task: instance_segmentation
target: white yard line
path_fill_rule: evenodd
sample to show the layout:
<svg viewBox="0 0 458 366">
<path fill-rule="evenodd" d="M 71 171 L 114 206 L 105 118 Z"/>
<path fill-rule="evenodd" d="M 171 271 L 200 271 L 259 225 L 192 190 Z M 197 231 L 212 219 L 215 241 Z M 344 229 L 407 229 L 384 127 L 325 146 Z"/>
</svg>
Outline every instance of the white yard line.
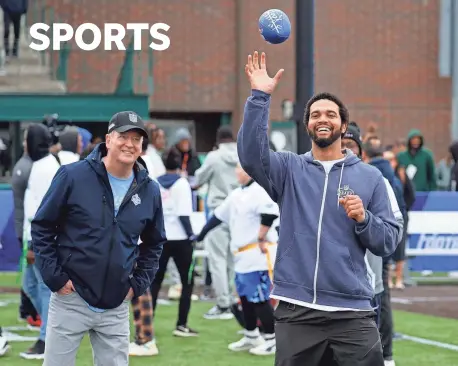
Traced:
<svg viewBox="0 0 458 366">
<path fill-rule="evenodd" d="M 9 342 L 32 342 L 37 340 L 37 336 L 33 337 L 29 336 L 24 336 L 11 332 L 9 332 L 5 331 L 3 335 L 4 335 Z"/>
<path fill-rule="evenodd" d="M 410 341 L 417 343 L 433 346 L 458 352 L 458 346 L 456 345 L 449 344 L 431 340 L 412 336 L 401 334 L 402 338 L 402 339 Z"/>
<path fill-rule="evenodd" d="M 412 304 L 412 303 L 409 299 L 403 298 L 392 297 L 391 300 L 392 303 L 408 305 L 408 304 Z"/>
<path fill-rule="evenodd" d="M 411 297 L 407 298 L 393 297 L 391 299 L 393 303 L 404 304 L 409 304 L 425 302 L 457 302 L 458 300 L 458 296 L 445 296 L 441 297 Z"/>
</svg>

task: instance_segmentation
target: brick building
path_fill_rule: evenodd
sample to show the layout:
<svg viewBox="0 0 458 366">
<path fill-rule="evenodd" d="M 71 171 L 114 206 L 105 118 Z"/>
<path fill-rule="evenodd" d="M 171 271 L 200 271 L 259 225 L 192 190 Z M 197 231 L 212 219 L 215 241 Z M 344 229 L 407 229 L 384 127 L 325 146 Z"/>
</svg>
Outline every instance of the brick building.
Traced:
<svg viewBox="0 0 458 366">
<path fill-rule="evenodd" d="M 364 127 L 371 121 L 379 124 L 381 136 L 388 143 L 399 137 L 404 137 L 411 128 L 416 127 L 424 132 L 426 144 L 434 150 L 437 159 L 444 155 L 450 142 L 451 98 L 451 81 L 438 75 L 438 42 L 439 0 L 320 0 L 316 2 L 315 48 L 315 91 L 329 91 L 337 94 L 349 105 L 351 117 Z M 86 22 L 92 22 L 102 27 L 105 22 L 143 22 L 150 23 L 163 22 L 170 25 L 171 46 L 166 52 L 154 52 L 154 92 L 149 100 L 152 116 L 192 116 L 196 121 L 198 134 L 211 130 L 213 135 L 214 128 L 206 128 L 204 123 L 216 122 L 220 113 L 231 113 L 235 130 L 239 127 L 245 99 L 249 94 L 249 86 L 244 74 L 246 56 L 255 50 L 266 51 L 271 74 L 284 67 L 285 73 L 273 101 L 272 120 L 281 120 L 281 100 L 295 98 L 295 34 L 283 45 L 268 45 L 261 39 L 257 27 L 258 16 L 268 8 L 279 7 L 292 17 L 294 30 L 295 0 L 195 0 L 181 1 L 159 0 L 85 0 L 80 1 L 46 0 L 55 10 L 55 18 L 77 26 Z M 91 52 L 74 52 L 70 58 L 68 92 L 112 93 L 115 87 L 117 74 L 123 59 L 123 52 L 98 50 Z M 146 83 L 140 87 L 146 91 Z"/>
</svg>

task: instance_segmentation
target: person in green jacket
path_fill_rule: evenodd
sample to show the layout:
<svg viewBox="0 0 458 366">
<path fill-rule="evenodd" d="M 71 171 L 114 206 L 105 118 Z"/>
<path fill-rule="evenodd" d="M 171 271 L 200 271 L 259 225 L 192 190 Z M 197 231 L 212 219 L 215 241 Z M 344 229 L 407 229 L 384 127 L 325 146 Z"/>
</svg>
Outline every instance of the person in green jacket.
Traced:
<svg viewBox="0 0 458 366">
<path fill-rule="evenodd" d="M 407 140 L 407 149 L 399 153 L 397 158 L 400 165 L 405 167 L 406 173 L 412 181 L 415 186 L 416 191 L 432 191 L 436 190 L 436 181 L 435 164 L 432 151 L 425 147 L 424 146 L 424 138 L 421 132 L 416 129 L 414 129 L 409 132 Z"/>
</svg>

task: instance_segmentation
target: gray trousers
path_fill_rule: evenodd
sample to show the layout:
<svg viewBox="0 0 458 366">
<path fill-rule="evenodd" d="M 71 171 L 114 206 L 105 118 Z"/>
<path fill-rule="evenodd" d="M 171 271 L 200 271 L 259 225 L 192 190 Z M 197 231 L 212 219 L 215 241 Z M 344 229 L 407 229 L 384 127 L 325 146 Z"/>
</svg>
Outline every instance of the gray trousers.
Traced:
<svg viewBox="0 0 458 366">
<path fill-rule="evenodd" d="M 207 234 L 204 243 L 205 250 L 208 252 L 208 263 L 212 281 L 212 285 L 215 292 L 217 305 L 224 308 L 229 307 L 233 302 L 233 285 L 232 285 L 234 278 L 234 256 L 230 249 L 230 235 L 228 226 L 226 224 L 222 223 Z"/>
<path fill-rule="evenodd" d="M 45 354 L 43 366 L 74 366 L 78 349 L 85 334 L 88 332 L 93 351 L 93 361 L 95 366 L 125 366 L 129 364 L 129 343 L 130 337 L 129 302 L 125 301 L 117 308 L 108 310 L 104 312 L 96 312 L 90 309 L 78 293 L 74 292 L 68 295 L 61 295 L 53 293 L 50 300 L 46 338 Z"/>
</svg>

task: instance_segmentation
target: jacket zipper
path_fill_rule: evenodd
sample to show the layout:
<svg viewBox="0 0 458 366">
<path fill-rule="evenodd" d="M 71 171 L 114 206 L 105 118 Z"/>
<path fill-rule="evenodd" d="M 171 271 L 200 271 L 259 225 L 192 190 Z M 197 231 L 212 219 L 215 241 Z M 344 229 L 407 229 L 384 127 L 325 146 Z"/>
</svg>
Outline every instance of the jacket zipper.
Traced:
<svg viewBox="0 0 458 366">
<path fill-rule="evenodd" d="M 319 219 L 318 225 L 317 240 L 317 245 L 316 243 L 317 251 L 317 255 L 315 268 L 313 289 L 314 293 L 313 304 L 315 304 L 317 300 L 317 282 L 318 270 L 320 254 L 321 230 L 322 232 L 322 222 L 325 204 L 327 190 L 329 173 L 325 171 L 325 178 L 324 189 L 321 204 Z"/>
<path fill-rule="evenodd" d="M 137 185 L 127 193 L 119 208 L 117 217 L 118 216 L 120 215 L 121 210 L 125 204 L 130 198 L 132 196 L 137 192 L 139 191 L 141 187 L 146 184 L 150 180 L 146 179 Z M 106 267 L 104 278 L 104 282 L 102 283 L 106 284 L 107 278 L 108 277 L 109 263 L 114 243 L 114 230 L 111 230 L 112 233 L 110 242 L 110 246 L 108 254 L 108 263 Z M 104 296 L 105 292 L 107 288 L 105 285 L 102 294 L 102 299 Z M 114 226 L 117 222 L 117 218 L 115 216 L 113 220 L 113 224 Z"/>
<path fill-rule="evenodd" d="M 102 217 L 102 227 L 105 228 L 106 224 L 106 214 L 107 200 L 105 195 L 103 195 L 102 202 L 103 200 Z"/>
</svg>

